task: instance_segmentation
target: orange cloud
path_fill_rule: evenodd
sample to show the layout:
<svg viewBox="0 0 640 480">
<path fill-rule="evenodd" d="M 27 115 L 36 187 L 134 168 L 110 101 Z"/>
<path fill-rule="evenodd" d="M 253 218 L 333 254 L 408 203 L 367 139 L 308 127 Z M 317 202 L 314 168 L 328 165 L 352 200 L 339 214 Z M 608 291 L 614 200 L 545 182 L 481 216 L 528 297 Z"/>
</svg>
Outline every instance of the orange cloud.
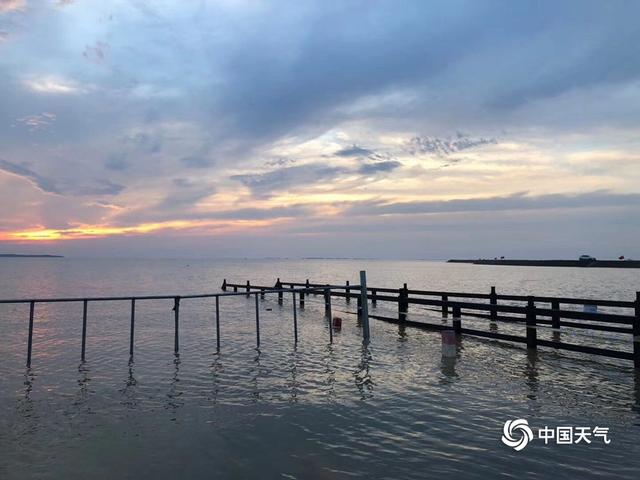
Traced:
<svg viewBox="0 0 640 480">
<path fill-rule="evenodd" d="M 15 231 L 0 232 L 0 241 L 36 242 L 47 241 L 59 241 L 79 239 L 87 239 L 116 236 L 141 235 L 163 230 L 174 230 L 184 233 L 188 232 L 192 233 L 209 234 L 214 230 L 219 233 L 229 233 L 240 230 L 252 228 L 262 228 L 271 226 L 279 222 L 279 220 L 238 220 L 219 222 L 221 221 L 184 221 L 180 220 L 154 223 L 146 223 L 134 226 L 123 227 L 99 225 L 80 225 L 72 228 L 58 229 L 39 228 Z"/>
</svg>

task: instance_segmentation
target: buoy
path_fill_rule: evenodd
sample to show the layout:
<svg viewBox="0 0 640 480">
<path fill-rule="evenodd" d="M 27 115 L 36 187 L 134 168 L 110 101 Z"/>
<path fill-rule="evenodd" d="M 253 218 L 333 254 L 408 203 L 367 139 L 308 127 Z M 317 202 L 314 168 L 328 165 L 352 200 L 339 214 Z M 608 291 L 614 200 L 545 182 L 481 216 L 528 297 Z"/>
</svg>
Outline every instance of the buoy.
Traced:
<svg viewBox="0 0 640 480">
<path fill-rule="evenodd" d="M 340 317 L 334 317 L 333 320 L 333 327 L 336 329 L 341 329 L 342 323 L 342 318 Z"/>
<path fill-rule="evenodd" d="M 455 357 L 457 352 L 456 347 L 456 333 L 452 330 L 441 330 L 442 344 L 442 356 L 450 358 Z"/>
</svg>

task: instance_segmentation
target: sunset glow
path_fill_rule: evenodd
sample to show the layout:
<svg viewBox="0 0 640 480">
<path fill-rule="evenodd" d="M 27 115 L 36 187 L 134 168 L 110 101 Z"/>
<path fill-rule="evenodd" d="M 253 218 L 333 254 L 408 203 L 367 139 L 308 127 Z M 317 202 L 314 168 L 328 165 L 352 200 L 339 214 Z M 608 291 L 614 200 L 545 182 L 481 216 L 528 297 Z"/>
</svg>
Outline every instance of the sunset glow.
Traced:
<svg viewBox="0 0 640 480">
<path fill-rule="evenodd" d="M 259 255 L 288 255 L 299 248 L 298 236 L 318 254 L 385 256 L 402 242 L 401 254 L 412 258 L 502 254 L 573 255 L 590 237 L 594 255 L 640 255 L 638 214 L 640 166 L 640 72 L 632 46 L 640 41 L 634 17 L 611 11 L 604 18 L 594 5 L 584 5 L 580 18 L 567 6 L 547 12 L 542 6 L 534 22 L 520 7 L 468 3 L 464 9 L 416 3 L 401 9 L 389 5 L 368 10 L 346 1 L 329 7 L 285 3 L 282 8 L 250 2 L 206 2 L 192 5 L 181 2 L 69 2 L 5 1 L 0 12 L 0 96 L 0 250 L 32 252 L 47 242 L 47 251 L 103 255 L 162 254 L 167 245 L 203 255 Z M 361 243 L 363 232 L 375 232 L 382 241 Z M 602 19 L 594 30 L 589 18 Z M 497 21 L 502 28 L 482 28 Z"/>
</svg>

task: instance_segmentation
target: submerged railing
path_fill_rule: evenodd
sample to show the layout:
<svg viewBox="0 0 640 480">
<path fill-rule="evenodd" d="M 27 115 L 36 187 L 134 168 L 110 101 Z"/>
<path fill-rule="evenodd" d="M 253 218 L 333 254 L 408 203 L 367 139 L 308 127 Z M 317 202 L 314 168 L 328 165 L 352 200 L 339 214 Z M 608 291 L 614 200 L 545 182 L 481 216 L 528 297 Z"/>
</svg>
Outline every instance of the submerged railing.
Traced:
<svg viewBox="0 0 640 480">
<path fill-rule="evenodd" d="M 640 292 L 636 292 L 636 301 L 603 300 L 561 297 L 513 295 L 498 294 L 493 286 L 488 294 L 408 289 L 406 282 L 400 289 L 367 287 L 365 273 L 361 272 L 361 285 L 335 285 L 305 282 L 283 282 L 279 278 L 273 286 L 228 283 L 225 278 L 222 287 L 223 293 L 184 295 L 169 295 L 102 297 L 49 298 L 0 300 L 0 304 L 30 304 L 27 349 L 27 366 L 31 367 L 35 306 L 39 303 L 83 303 L 81 361 L 85 361 L 86 349 L 88 304 L 92 302 L 129 301 L 131 305 L 129 351 L 131 357 L 134 353 L 136 301 L 174 299 L 174 353 L 179 352 L 179 316 L 181 300 L 215 297 L 216 346 L 220 351 L 220 297 L 255 296 L 256 347 L 260 347 L 260 323 L 259 300 L 267 295 L 277 295 L 280 306 L 286 293 L 293 297 L 293 341 L 298 342 L 297 308 L 305 308 L 305 298 L 309 295 L 323 294 L 325 315 L 329 323 L 329 342 L 333 341 L 331 297 L 342 297 L 348 302 L 355 297 L 358 305 L 357 314 L 363 329 L 364 340 L 369 341 L 369 318 L 425 329 L 442 330 L 453 330 L 458 336 L 463 334 L 525 344 L 527 348 L 536 349 L 540 346 L 633 361 L 636 369 L 640 369 Z M 632 350 L 628 351 L 564 342 L 559 339 L 562 327 L 631 335 Z M 440 312 L 443 319 L 452 316 L 452 326 L 408 319 L 410 305 L 419 305 L 429 310 Z M 397 317 L 368 314 L 368 304 L 376 308 L 379 301 L 397 304 Z M 488 319 L 492 327 L 490 332 L 462 326 L 463 311 L 466 319 Z M 525 326 L 525 331 L 523 336 L 497 332 L 498 322 Z M 538 329 L 550 327 L 554 335 L 552 340 L 538 339 Z M 630 312 L 624 314 L 598 311 L 598 307 L 610 307 Z M 568 305 L 582 305 L 583 311 L 561 308 Z M 230 287 L 234 292 L 227 292 Z"/>
<path fill-rule="evenodd" d="M 453 330 L 459 335 L 464 334 L 526 344 L 528 348 L 536 349 L 541 346 L 634 361 L 635 368 L 640 368 L 640 292 L 636 292 L 636 301 L 605 300 L 561 297 L 512 295 L 498 294 L 493 286 L 489 294 L 408 289 L 406 282 L 401 289 L 366 287 L 366 297 L 374 308 L 378 302 L 397 303 L 398 317 L 392 317 L 368 314 L 368 317 L 417 328 L 442 330 L 452 327 L 420 321 L 407 319 L 409 305 L 421 305 L 441 312 L 443 318 L 447 318 L 451 313 Z M 563 327 L 626 334 L 630 335 L 632 352 L 562 342 L 558 335 Z M 465 317 L 488 319 L 494 327 L 499 322 L 525 325 L 525 335 L 521 336 L 462 327 L 463 311 Z M 359 285 L 350 285 L 348 281 L 342 286 L 334 286 L 330 291 L 330 296 L 343 297 L 348 303 L 353 297 L 358 300 L 358 314 L 363 306 L 363 296 Z M 288 282 L 277 279 L 276 288 L 283 290 L 298 288 L 321 288 L 322 284 L 307 282 Z M 229 283 L 225 280 L 221 289 L 233 288 L 235 292 L 240 288 L 247 292 L 268 287 L 258 285 Z M 548 327 L 558 336 L 552 340 L 538 339 L 538 329 Z M 599 312 L 597 307 L 612 307 L 629 310 L 629 314 Z M 583 311 L 560 308 L 567 305 L 578 305 L 583 307 Z M 304 293 L 300 293 L 300 306 L 304 308 Z M 548 307 L 539 305 L 548 303 Z"/>
<path fill-rule="evenodd" d="M 51 298 L 23 299 L 0 299 L 0 304 L 29 304 L 29 317 L 27 347 L 27 367 L 31 366 L 33 346 L 33 335 L 35 312 L 35 306 L 39 303 L 82 303 L 83 307 L 82 316 L 82 327 L 81 360 L 85 362 L 86 352 L 88 302 L 112 302 L 129 301 L 131 305 L 130 318 L 129 356 L 133 356 L 134 352 L 135 322 L 136 301 L 157 300 L 174 300 L 174 352 L 179 353 L 179 314 L 181 301 L 187 299 L 215 298 L 216 346 L 220 351 L 220 297 L 255 296 L 256 347 L 260 348 L 260 330 L 259 297 L 264 298 L 266 294 L 277 294 L 280 305 L 285 293 L 293 295 L 293 326 L 294 340 L 297 344 L 298 338 L 297 313 L 296 306 L 296 294 L 315 293 L 320 292 L 324 294 L 326 298 L 330 298 L 328 291 L 332 288 L 339 288 L 339 286 L 324 286 L 320 289 L 316 288 L 291 288 L 287 289 L 277 288 L 262 288 L 259 292 L 199 294 L 187 295 L 157 295 L 135 296 Z M 329 327 L 330 341 L 333 341 L 333 332 Z"/>
</svg>

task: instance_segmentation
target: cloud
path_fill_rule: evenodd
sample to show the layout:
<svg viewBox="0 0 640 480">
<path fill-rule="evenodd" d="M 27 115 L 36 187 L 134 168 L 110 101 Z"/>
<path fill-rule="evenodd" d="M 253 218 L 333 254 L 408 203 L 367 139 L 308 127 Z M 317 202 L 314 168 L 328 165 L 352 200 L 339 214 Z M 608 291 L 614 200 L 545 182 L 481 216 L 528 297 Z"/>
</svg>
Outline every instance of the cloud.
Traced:
<svg viewBox="0 0 640 480">
<path fill-rule="evenodd" d="M 640 194 L 623 194 L 599 190 L 590 192 L 577 194 L 553 194 L 528 196 L 526 192 L 515 193 L 511 195 L 482 198 L 459 199 L 439 201 L 423 201 L 390 203 L 383 201 L 369 201 L 348 205 L 344 212 L 348 215 L 413 215 L 443 213 L 519 210 L 537 210 L 571 208 L 627 206 L 640 206 Z"/>
<path fill-rule="evenodd" d="M 35 131 L 43 129 L 54 123 L 57 117 L 55 113 L 44 112 L 40 114 L 29 115 L 25 117 L 18 119 L 18 123 L 19 122 L 28 127 L 30 131 Z"/>
<path fill-rule="evenodd" d="M 84 58 L 91 62 L 96 64 L 100 64 L 104 63 L 107 57 L 109 50 L 109 45 L 104 42 L 98 41 L 93 45 L 87 45 L 83 53 Z"/>
<path fill-rule="evenodd" d="M 0 159 L 0 170 L 25 178 L 43 192 L 64 195 L 93 196 L 111 196 L 116 195 L 123 191 L 125 187 L 105 179 L 83 179 L 79 184 L 78 181 L 65 178 L 55 180 L 41 175 L 35 172 L 23 164 L 19 164 Z"/>
<path fill-rule="evenodd" d="M 208 158 L 201 156 L 190 156 L 186 157 L 180 158 L 180 162 L 184 165 L 189 168 L 205 168 L 213 165 L 214 161 Z"/>
<path fill-rule="evenodd" d="M 411 155 L 415 155 L 432 153 L 438 156 L 445 156 L 465 150 L 485 145 L 496 144 L 497 140 L 493 138 L 482 138 L 474 139 L 458 132 L 456 138 L 444 138 L 422 137 L 417 136 L 412 138 L 407 144 L 406 149 Z"/>
<path fill-rule="evenodd" d="M 53 76 L 45 76 L 43 77 L 33 77 L 25 79 L 23 83 L 29 89 L 37 93 L 52 94 L 77 94 L 86 91 L 75 83 L 75 82 L 63 79 Z"/>
<path fill-rule="evenodd" d="M 0 14 L 8 13 L 14 11 L 23 10 L 26 5 L 26 0 L 0 0 Z"/>
<path fill-rule="evenodd" d="M 238 181 L 250 189 L 251 193 L 257 197 L 268 197 L 272 195 L 277 191 L 286 190 L 290 188 L 298 188 L 333 179 L 349 171 L 346 168 L 330 166 L 318 163 L 314 163 L 282 168 L 264 173 L 235 175 L 230 179 Z"/>
<path fill-rule="evenodd" d="M 120 153 L 118 154 L 112 154 L 108 157 L 104 163 L 105 168 L 109 170 L 116 171 L 123 171 L 129 169 L 130 165 L 125 154 Z"/>
<path fill-rule="evenodd" d="M 44 192 L 51 193 L 60 193 L 59 189 L 54 184 L 51 180 L 40 175 L 25 166 L 0 159 L 0 170 L 25 178 L 28 180 L 38 188 Z"/>
<path fill-rule="evenodd" d="M 375 153 L 371 150 L 354 145 L 350 147 L 345 147 L 335 152 L 335 155 L 341 157 L 354 157 L 369 156 Z"/>
<path fill-rule="evenodd" d="M 366 175 L 370 175 L 383 172 L 390 172 L 402 166 L 401 162 L 395 161 L 381 161 L 378 162 L 363 164 L 358 170 L 360 174 Z"/>
</svg>

